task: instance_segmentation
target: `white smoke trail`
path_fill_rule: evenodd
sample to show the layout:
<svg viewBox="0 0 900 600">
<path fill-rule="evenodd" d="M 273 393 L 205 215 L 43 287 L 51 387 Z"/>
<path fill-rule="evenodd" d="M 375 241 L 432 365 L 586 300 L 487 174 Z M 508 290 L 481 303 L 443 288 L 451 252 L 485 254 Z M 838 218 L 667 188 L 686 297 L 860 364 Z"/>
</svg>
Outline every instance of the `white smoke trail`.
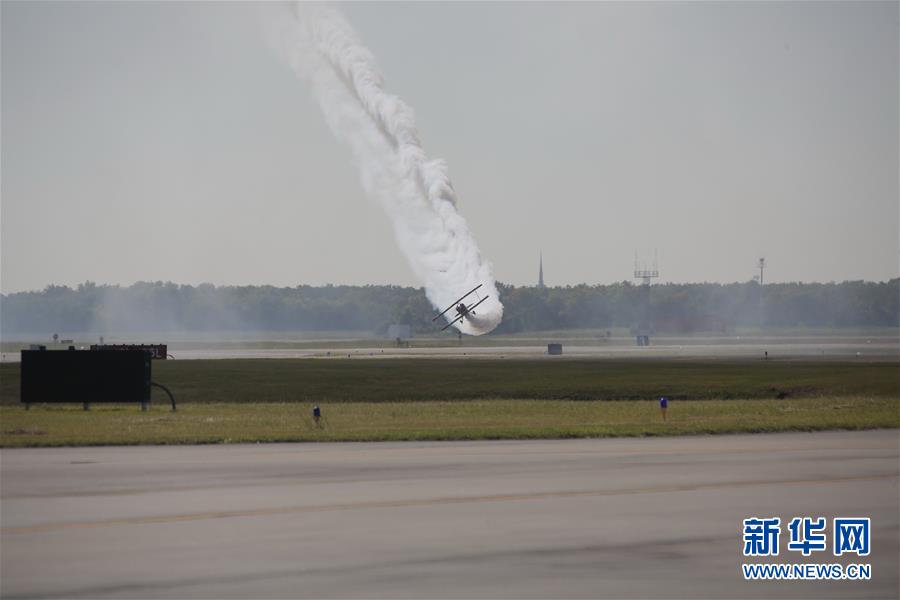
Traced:
<svg viewBox="0 0 900 600">
<path fill-rule="evenodd" d="M 481 255 L 470 230 L 457 209 L 457 198 L 448 176 L 445 161 L 428 159 L 420 143 L 412 109 L 397 97 L 385 92 L 381 73 L 370 51 L 362 45 L 353 29 L 334 7 L 301 3 L 292 17 L 290 28 L 282 33 L 291 62 L 297 73 L 310 82 L 330 127 L 337 138 L 350 146 L 358 166 L 365 191 L 382 205 L 393 225 L 398 244 L 419 280 L 424 284 L 427 297 L 435 308 L 444 309 L 478 284 L 482 284 L 479 294 L 491 296 L 475 310 L 478 315 L 455 326 L 464 333 L 478 336 L 491 331 L 500 323 L 503 311 L 490 265 Z"/>
</svg>

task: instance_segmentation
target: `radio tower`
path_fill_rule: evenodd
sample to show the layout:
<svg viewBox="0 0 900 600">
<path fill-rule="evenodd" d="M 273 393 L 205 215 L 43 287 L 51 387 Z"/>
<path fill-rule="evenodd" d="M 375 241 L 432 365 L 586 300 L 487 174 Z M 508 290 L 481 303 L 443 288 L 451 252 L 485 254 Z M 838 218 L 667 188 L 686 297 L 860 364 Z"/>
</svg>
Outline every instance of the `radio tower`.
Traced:
<svg viewBox="0 0 900 600">
<path fill-rule="evenodd" d="M 658 258 L 655 251 L 652 269 L 639 266 L 637 254 L 635 252 L 635 261 L 634 278 L 643 280 L 639 294 L 638 317 L 638 321 L 634 331 L 636 342 L 638 346 L 648 346 L 652 327 L 650 312 L 650 293 L 651 279 L 659 277 L 658 264 Z"/>
<path fill-rule="evenodd" d="M 637 253 L 635 253 L 635 262 L 634 279 L 643 279 L 643 285 L 648 287 L 651 283 L 651 278 L 659 278 L 658 265 L 658 258 L 655 251 L 654 257 L 653 268 L 651 269 L 647 269 L 645 264 L 642 269 L 639 266 Z"/>
</svg>

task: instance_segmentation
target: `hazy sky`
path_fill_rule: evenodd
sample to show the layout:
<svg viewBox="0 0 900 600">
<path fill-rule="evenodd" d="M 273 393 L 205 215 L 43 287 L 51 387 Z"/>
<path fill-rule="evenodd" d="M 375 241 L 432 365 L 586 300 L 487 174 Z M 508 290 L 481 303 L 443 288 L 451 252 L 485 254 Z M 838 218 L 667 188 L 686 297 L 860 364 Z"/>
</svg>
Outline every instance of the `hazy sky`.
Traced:
<svg viewBox="0 0 900 600">
<path fill-rule="evenodd" d="M 541 248 L 547 285 L 614 282 L 632 277 L 635 250 L 648 262 L 658 248 L 661 281 L 747 281 L 764 255 L 767 281 L 884 280 L 898 276 L 898 164 L 900 52 L 898 2 L 896 3 L 375 3 L 343 5 L 343 11 L 380 62 L 388 89 L 414 107 L 426 152 L 447 160 L 462 212 L 500 282 L 534 284 Z M 273 3 L 21 3 L 2 1 L 2 292 L 86 281 L 129 284 L 137 280 L 170 280 L 181 283 L 258 284 L 387 283 L 417 285 L 381 209 L 364 195 L 349 150 L 335 142 L 308 88 L 271 47 L 264 23 L 286 11 Z"/>
</svg>

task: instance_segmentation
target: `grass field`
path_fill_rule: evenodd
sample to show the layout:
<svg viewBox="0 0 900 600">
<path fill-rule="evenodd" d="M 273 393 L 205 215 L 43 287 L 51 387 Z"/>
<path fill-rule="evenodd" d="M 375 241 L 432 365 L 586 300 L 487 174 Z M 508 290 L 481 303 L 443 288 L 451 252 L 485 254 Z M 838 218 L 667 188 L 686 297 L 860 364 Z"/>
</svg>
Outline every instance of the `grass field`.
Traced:
<svg viewBox="0 0 900 600">
<path fill-rule="evenodd" d="M 674 399 L 749 399 L 847 396 L 900 398 L 900 371 L 896 362 L 819 362 L 744 360 L 580 360 L 412 359 L 311 360 L 307 359 L 154 361 L 153 379 L 170 388 L 182 406 L 200 403 L 304 403 L 436 401 L 498 399 L 583 400 L 649 400 L 664 394 Z M 19 405 L 19 364 L 1 364 L 0 369 L 0 405 Z M 154 402 L 164 402 L 164 394 L 154 390 Z"/>
<path fill-rule="evenodd" d="M 27 412 L 19 401 L 19 364 L 0 364 L 0 447 L 26 446 L 304 441 L 494 439 L 695 434 L 770 431 L 900 427 L 900 382 L 897 362 L 820 362 L 744 360 L 459 360 L 412 359 L 312 360 L 278 360 L 154 361 L 152 377 L 172 390 L 178 402 L 178 412 L 169 411 L 164 394 L 154 391 L 152 411 L 142 413 L 138 405 L 93 405 L 91 411 L 83 411 L 80 404 L 37 405 Z M 663 423 L 655 400 L 662 394 L 672 399 L 668 422 Z M 321 405 L 326 416 L 322 427 L 315 427 L 309 415 L 313 404 Z"/>
<path fill-rule="evenodd" d="M 152 444 L 423 440 L 558 438 L 703 434 L 881 428 L 900 428 L 900 403 L 897 399 L 862 397 L 824 397 L 780 400 L 676 401 L 670 404 L 667 422 L 663 422 L 655 401 L 631 401 L 489 400 L 460 402 L 374 403 L 341 403 L 324 406 L 320 428 L 313 423 L 310 404 L 187 404 L 174 413 L 160 405 L 144 413 L 136 406 L 96 406 L 86 413 L 78 406 L 43 405 L 26 412 L 22 407 L 0 406 L 0 447 Z"/>
</svg>

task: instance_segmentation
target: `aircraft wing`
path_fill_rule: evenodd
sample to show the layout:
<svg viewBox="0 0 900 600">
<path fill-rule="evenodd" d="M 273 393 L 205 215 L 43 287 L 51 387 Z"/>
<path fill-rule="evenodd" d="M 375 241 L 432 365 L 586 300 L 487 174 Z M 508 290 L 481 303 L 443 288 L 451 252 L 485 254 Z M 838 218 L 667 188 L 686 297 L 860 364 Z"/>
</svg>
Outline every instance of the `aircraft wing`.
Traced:
<svg viewBox="0 0 900 600">
<path fill-rule="evenodd" d="M 449 323 L 444 327 L 440 330 L 443 331 L 462 319 L 468 315 L 461 315 Z M 485 296 L 487 297 L 481 299 L 477 302 L 471 306 L 467 307 L 469 312 L 472 312 L 472 308 L 473 309 L 489 298 L 489 296 Z"/>
<path fill-rule="evenodd" d="M 460 315 L 455 319 L 442 328 L 441 331 L 443 331 L 447 329 L 457 322 L 463 319 L 463 315 Z"/>
<path fill-rule="evenodd" d="M 471 311 L 476 307 L 489 298 L 489 296 L 485 296 L 485 297 L 481 299 L 477 302 L 471 306 L 467 307 L 469 311 Z"/>
<path fill-rule="evenodd" d="M 461 301 L 473 293 L 483 285 L 481 283 L 474 288 L 470 291 L 464 295 L 432 319 L 433 323 L 435 321 L 457 305 L 457 303 Z"/>
</svg>

